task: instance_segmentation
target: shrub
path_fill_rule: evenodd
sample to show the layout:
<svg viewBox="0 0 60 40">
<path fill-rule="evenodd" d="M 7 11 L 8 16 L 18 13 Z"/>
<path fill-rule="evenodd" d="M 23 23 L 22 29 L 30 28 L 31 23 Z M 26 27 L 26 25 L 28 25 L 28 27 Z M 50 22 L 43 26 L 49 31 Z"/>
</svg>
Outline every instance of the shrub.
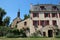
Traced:
<svg viewBox="0 0 60 40">
<path fill-rule="evenodd" d="M 19 38 L 21 36 L 17 35 L 12 34 L 14 33 L 9 33 L 5 36 L 8 38 Z"/>
<path fill-rule="evenodd" d="M 60 38 L 60 35 L 57 35 L 56 38 Z"/>
</svg>

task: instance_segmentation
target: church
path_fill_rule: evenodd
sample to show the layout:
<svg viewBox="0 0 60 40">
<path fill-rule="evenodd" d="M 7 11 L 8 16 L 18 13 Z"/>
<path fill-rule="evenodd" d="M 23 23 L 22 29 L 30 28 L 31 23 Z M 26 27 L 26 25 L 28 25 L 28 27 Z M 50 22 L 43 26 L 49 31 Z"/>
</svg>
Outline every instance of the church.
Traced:
<svg viewBox="0 0 60 40">
<path fill-rule="evenodd" d="M 29 13 L 30 11 L 29 15 L 30 13 L 30 18 L 26 19 L 22 21 L 20 17 L 20 10 L 18 11 L 17 16 L 13 21 L 11 27 L 12 28 L 16 27 L 16 28 L 20 30 L 20 29 L 25 28 L 29 27 L 27 28 L 31 29 L 26 33 L 28 37 L 29 36 L 30 36 L 37 31 L 40 31 L 41 32 L 40 35 L 41 36 L 54 37 L 54 34 L 58 35 L 57 34 L 59 33 L 55 30 L 58 29 L 59 31 L 60 27 L 60 5 L 58 4 L 54 5 L 56 4 L 35 4 L 37 5 L 30 4 L 30 8 Z"/>
</svg>

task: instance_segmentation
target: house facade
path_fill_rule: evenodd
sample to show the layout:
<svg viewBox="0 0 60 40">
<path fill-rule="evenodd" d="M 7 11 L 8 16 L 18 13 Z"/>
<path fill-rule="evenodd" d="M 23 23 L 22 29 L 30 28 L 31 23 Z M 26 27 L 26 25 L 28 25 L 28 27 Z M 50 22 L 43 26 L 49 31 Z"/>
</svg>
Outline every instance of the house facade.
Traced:
<svg viewBox="0 0 60 40">
<path fill-rule="evenodd" d="M 34 27 L 37 26 L 38 26 L 39 29 L 40 27 L 42 35 L 45 36 L 50 37 L 55 36 L 53 35 L 58 33 L 55 33 L 55 31 L 56 27 L 54 26 L 58 26 L 59 30 L 60 28 L 60 5 L 47 4 L 42 4 L 32 5 L 31 3 L 30 16 L 31 20 L 32 18 L 32 22 Z"/>
<path fill-rule="evenodd" d="M 41 35 L 42 36 L 53 37 L 55 33 L 56 34 L 58 33 L 56 32 L 55 31 L 55 30 L 57 26 L 59 30 L 60 28 L 60 5 L 58 4 L 59 5 L 51 4 L 40 4 L 32 5 L 31 3 L 30 8 L 30 12 L 29 10 L 30 14 L 30 18 L 27 19 L 18 23 L 17 25 L 17 29 L 19 29 L 19 30 L 23 28 L 27 28 L 27 26 L 30 30 L 31 31 L 27 32 L 27 35 L 30 36 L 31 35 L 38 30 L 42 33 L 40 33 Z"/>
</svg>

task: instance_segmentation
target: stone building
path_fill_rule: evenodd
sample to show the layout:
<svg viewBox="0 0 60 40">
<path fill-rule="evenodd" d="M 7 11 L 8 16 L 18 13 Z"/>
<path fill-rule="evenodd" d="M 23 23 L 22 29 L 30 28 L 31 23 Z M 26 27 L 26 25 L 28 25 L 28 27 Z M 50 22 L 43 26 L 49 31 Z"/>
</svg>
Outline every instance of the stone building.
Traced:
<svg viewBox="0 0 60 40">
<path fill-rule="evenodd" d="M 41 36 L 53 37 L 55 33 L 57 34 L 57 32 L 55 32 L 56 27 L 57 28 L 60 29 L 60 5 L 58 4 L 59 5 L 51 4 L 40 4 L 32 5 L 31 3 L 30 8 L 30 12 L 29 10 L 30 14 L 30 18 L 27 19 L 18 23 L 17 25 L 17 29 L 19 29 L 19 30 L 23 28 L 23 27 L 26 28 L 28 27 L 30 30 L 31 31 L 26 34 L 29 35 L 29 36 L 35 32 L 37 31 L 35 30 L 39 30 L 41 32 Z"/>
<path fill-rule="evenodd" d="M 17 24 L 21 21 L 20 16 L 20 10 L 18 10 L 17 15 L 17 16 L 13 21 L 11 25 L 11 28 L 17 27 Z"/>
</svg>

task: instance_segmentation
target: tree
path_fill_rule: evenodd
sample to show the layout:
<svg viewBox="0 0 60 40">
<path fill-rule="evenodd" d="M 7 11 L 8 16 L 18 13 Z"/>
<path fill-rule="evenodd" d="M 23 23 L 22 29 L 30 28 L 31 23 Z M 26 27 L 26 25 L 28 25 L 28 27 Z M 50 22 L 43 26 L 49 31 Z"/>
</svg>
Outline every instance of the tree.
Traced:
<svg viewBox="0 0 60 40">
<path fill-rule="evenodd" d="M 25 14 L 24 16 L 24 20 L 30 17 L 29 13 L 28 15 L 26 14 Z"/>
<path fill-rule="evenodd" d="M 3 23 L 4 26 L 8 26 L 10 22 L 10 17 L 7 16 L 4 20 Z"/>
<path fill-rule="evenodd" d="M 10 31 L 7 31 L 11 28 L 5 26 L 1 27 L 3 26 L 0 26 L 0 36 L 4 36 Z"/>
<path fill-rule="evenodd" d="M 10 17 L 6 16 L 8 17 L 4 18 L 4 21 L 3 18 L 6 14 L 6 11 L 4 9 L 0 8 L 0 26 L 8 26 L 10 22 Z"/>
<path fill-rule="evenodd" d="M 4 9 L 0 8 L 0 26 L 2 26 L 3 20 L 2 22 L 4 15 L 5 17 L 6 13 Z"/>
</svg>

